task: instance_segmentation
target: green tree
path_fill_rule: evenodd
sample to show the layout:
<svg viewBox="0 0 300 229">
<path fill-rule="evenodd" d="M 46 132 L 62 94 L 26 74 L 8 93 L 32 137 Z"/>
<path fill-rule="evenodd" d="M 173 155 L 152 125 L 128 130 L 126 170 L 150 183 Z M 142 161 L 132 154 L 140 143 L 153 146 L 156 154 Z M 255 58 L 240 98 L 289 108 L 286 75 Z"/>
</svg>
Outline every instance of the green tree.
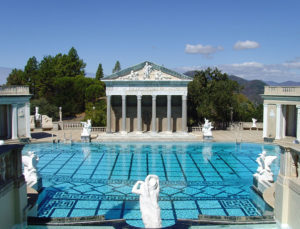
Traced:
<svg viewBox="0 0 300 229">
<path fill-rule="evenodd" d="M 188 88 L 188 95 L 189 123 L 190 125 L 202 123 L 205 117 L 215 122 L 216 127 L 220 126 L 220 127 L 230 121 L 230 109 L 233 105 L 235 101 L 234 99 L 234 95 L 239 92 L 240 88 L 237 82 L 230 80 L 227 75 L 223 73 L 217 69 L 212 69 L 208 68 L 203 71 L 197 71 L 192 82 L 189 83 Z"/>
<path fill-rule="evenodd" d="M 86 103 L 86 108 L 85 115 L 86 113 L 85 119 L 91 119 L 93 127 L 94 126 L 106 126 L 106 101 L 102 99 L 94 103 L 90 102 Z"/>
<path fill-rule="evenodd" d="M 12 71 L 7 78 L 6 86 L 7 85 L 11 86 L 14 85 L 27 85 L 27 82 L 23 71 L 15 68 L 15 69 L 12 70 Z"/>
<path fill-rule="evenodd" d="M 100 63 L 99 62 L 98 68 L 96 73 L 96 77 L 94 77 L 98 80 L 101 80 L 99 79 L 103 78 L 104 75 L 103 72 L 102 64 Z"/>
<path fill-rule="evenodd" d="M 116 63 L 112 71 L 112 73 L 113 73 L 117 72 L 121 70 L 120 62 L 118 61 L 116 61 Z"/>
<path fill-rule="evenodd" d="M 36 98 L 37 96 L 36 89 L 36 85 L 39 77 L 38 76 L 39 64 L 36 58 L 34 56 L 30 58 L 29 58 L 26 65 L 24 69 L 24 76 L 30 88 L 30 93 L 34 94 L 33 95 L 33 98 Z"/>
</svg>

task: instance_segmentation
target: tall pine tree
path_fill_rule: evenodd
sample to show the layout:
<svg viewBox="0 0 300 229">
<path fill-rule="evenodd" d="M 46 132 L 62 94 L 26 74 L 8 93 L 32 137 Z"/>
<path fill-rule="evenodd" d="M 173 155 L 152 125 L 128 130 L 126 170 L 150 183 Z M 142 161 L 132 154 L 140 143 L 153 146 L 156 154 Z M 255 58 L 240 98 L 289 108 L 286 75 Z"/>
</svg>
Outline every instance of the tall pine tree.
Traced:
<svg viewBox="0 0 300 229">
<path fill-rule="evenodd" d="M 121 70 L 120 62 L 118 61 L 117 61 L 112 71 L 112 73 L 113 73 L 117 72 Z"/>
<path fill-rule="evenodd" d="M 103 72 L 102 64 L 100 63 L 99 62 L 98 68 L 96 74 L 96 78 L 95 76 L 96 80 L 101 80 L 99 79 L 103 78 L 104 75 Z"/>
</svg>

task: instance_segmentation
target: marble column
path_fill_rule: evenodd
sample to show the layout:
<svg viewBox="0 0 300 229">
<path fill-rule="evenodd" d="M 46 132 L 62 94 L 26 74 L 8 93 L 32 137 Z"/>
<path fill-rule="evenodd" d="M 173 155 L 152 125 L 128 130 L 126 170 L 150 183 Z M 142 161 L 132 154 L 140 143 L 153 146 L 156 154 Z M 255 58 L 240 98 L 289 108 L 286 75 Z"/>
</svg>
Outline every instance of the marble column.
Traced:
<svg viewBox="0 0 300 229">
<path fill-rule="evenodd" d="M 187 128 L 186 130 L 187 124 L 187 97 L 186 95 L 182 95 L 182 132 L 187 132 Z"/>
<path fill-rule="evenodd" d="M 156 132 L 156 95 L 152 95 L 152 132 Z"/>
<path fill-rule="evenodd" d="M 267 136 L 268 126 L 268 104 L 264 104 L 263 107 L 263 138 L 269 137 Z"/>
<path fill-rule="evenodd" d="M 297 112 L 297 117 L 296 132 L 296 137 L 299 142 L 300 140 L 300 105 L 298 105 L 296 106 Z"/>
<path fill-rule="evenodd" d="M 142 125 L 141 110 L 141 105 L 142 97 L 141 95 L 137 95 L 137 130 L 138 132 L 142 132 Z"/>
<path fill-rule="evenodd" d="M 25 119 L 26 125 L 25 123 L 26 133 L 26 138 L 31 138 L 30 129 L 30 104 L 28 101 L 25 105 Z"/>
<path fill-rule="evenodd" d="M 280 104 L 276 104 L 276 135 L 275 139 L 281 139 L 282 135 L 282 105 Z"/>
<path fill-rule="evenodd" d="M 7 139 L 10 139 L 11 137 L 11 122 L 12 124 L 11 119 L 11 105 L 6 105 L 7 114 L 6 118 L 7 116 Z"/>
<path fill-rule="evenodd" d="M 126 131 L 126 95 L 122 95 L 122 132 L 125 133 Z"/>
<path fill-rule="evenodd" d="M 287 111 L 286 112 L 287 107 L 286 105 L 282 105 L 282 138 L 285 138 L 286 136 L 286 123 L 287 125 L 286 121 L 286 117 Z"/>
<path fill-rule="evenodd" d="M 12 123 L 12 139 L 18 139 L 18 127 L 17 112 L 18 108 L 17 110 L 17 104 L 12 104 L 12 121 L 11 119 Z"/>
<path fill-rule="evenodd" d="M 107 98 L 107 114 L 106 129 L 106 133 L 111 133 L 111 95 L 108 95 Z"/>
<path fill-rule="evenodd" d="M 171 132 L 171 97 L 172 99 L 171 95 L 167 95 L 167 131 L 170 132 Z"/>
</svg>

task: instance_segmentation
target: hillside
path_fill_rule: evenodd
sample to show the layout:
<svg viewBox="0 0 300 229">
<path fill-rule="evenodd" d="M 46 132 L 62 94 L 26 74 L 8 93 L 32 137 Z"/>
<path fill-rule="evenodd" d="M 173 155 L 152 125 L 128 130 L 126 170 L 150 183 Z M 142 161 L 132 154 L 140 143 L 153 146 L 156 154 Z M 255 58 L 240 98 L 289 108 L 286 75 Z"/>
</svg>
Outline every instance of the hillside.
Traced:
<svg viewBox="0 0 300 229">
<path fill-rule="evenodd" d="M 229 75 L 228 77 L 232 80 L 236 81 L 239 85 L 243 86 L 243 88 L 241 92 L 246 96 L 248 97 L 248 99 L 257 104 L 261 104 L 263 101 L 260 95 L 264 93 L 264 86 L 268 85 L 264 82 L 260 80 L 253 80 L 249 81 L 237 76 L 233 75 Z M 196 72 L 194 71 L 190 71 L 183 74 L 193 77 L 195 77 L 194 76 Z"/>
</svg>

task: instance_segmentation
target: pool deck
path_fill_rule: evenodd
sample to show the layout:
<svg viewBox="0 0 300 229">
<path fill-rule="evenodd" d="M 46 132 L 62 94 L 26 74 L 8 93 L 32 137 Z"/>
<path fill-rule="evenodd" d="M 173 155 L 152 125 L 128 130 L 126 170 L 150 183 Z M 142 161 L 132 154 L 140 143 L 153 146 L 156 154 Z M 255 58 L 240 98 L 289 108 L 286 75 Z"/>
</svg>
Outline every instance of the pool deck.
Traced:
<svg viewBox="0 0 300 229">
<path fill-rule="evenodd" d="M 153 133 L 149 132 L 139 133 L 126 133 L 128 134 L 114 133 L 109 134 L 101 132 L 103 133 L 92 133 L 92 142 L 128 142 L 149 141 L 170 142 L 174 141 L 185 142 L 203 142 L 203 135 L 201 132 L 185 133 Z M 225 130 L 212 130 L 213 138 L 212 142 L 239 142 L 264 143 L 264 139 L 262 137 L 262 131 L 256 130 L 243 130 L 239 131 Z M 69 139 L 71 138 L 73 142 L 81 142 L 81 129 L 68 129 L 70 130 L 47 131 L 43 131 L 39 130 L 31 131 L 32 138 L 30 139 L 31 143 L 36 143 L 51 142 L 59 140 L 62 142 L 64 141 L 64 136 Z M 293 141 L 297 138 L 293 137 L 286 137 L 286 138 L 278 140 L 273 141 L 273 143 L 284 147 L 288 147 L 300 151 L 300 144 L 294 144 Z M 20 140 L 6 140 L 4 144 L 18 144 Z"/>
</svg>

